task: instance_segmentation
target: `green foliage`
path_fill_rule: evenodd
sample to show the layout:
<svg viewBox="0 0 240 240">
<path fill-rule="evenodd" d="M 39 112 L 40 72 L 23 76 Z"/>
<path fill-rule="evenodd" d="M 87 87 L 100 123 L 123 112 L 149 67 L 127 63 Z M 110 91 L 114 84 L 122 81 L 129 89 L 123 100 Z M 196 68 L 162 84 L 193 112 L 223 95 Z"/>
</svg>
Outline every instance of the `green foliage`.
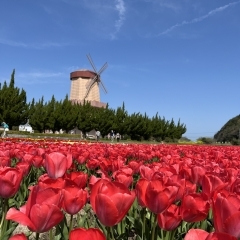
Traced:
<svg viewBox="0 0 240 240">
<path fill-rule="evenodd" d="M 24 120 L 27 116 L 27 109 L 26 96 L 26 92 L 22 89 L 21 91 L 19 88 L 15 87 L 15 70 L 12 71 L 10 82 L 8 86 L 5 80 L 3 86 L 0 90 L 0 120 L 5 122 L 9 125 L 10 129 L 14 126 L 20 125 Z"/>
<path fill-rule="evenodd" d="M 240 145 L 240 140 L 235 138 L 233 138 L 231 142 L 232 145 Z"/>
<path fill-rule="evenodd" d="M 240 115 L 237 116 L 229 120 L 214 136 L 214 140 L 215 138 L 217 142 L 230 142 L 235 140 L 233 139 L 239 139 L 240 127 Z"/>
<path fill-rule="evenodd" d="M 201 137 L 197 139 L 197 142 L 200 142 L 204 144 L 211 144 L 215 143 L 215 140 L 213 138 L 205 137 Z"/>
</svg>

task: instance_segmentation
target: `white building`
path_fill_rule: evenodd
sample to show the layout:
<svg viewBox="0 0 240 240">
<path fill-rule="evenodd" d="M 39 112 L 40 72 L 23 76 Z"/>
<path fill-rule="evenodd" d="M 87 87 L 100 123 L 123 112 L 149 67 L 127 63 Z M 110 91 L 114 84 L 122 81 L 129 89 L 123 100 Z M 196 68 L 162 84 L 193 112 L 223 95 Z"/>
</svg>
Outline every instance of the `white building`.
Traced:
<svg viewBox="0 0 240 240">
<path fill-rule="evenodd" d="M 33 133 L 34 131 L 29 123 L 27 121 L 27 123 L 23 125 L 19 125 L 19 131 L 24 131 L 28 132 Z"/>
</svg>

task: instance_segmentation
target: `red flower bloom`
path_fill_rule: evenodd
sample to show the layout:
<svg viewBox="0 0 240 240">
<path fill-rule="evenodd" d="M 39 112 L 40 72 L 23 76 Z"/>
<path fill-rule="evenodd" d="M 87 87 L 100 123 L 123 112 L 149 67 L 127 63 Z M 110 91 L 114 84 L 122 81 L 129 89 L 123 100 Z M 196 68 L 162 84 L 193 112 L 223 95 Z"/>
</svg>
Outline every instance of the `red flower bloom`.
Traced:
<svg viewBox="0 0 240 240">
<path fill-rule="evenodd" d="M 126 186 L 121 183 L 115 182 L 109 182 L 111 181 L 101 179 L 94 184 L 91 191 L 90 200 L 93 209 L 100 221 L 106 226 L 113 226 L 119 223 L 123 219 L 130 208 L 135 198 L 135 193 L 130 191 Z"/>
<path fill-rule="evenodd" d="M 207 217 L 210 208 L 210 204 L 206 195 L 204 194 L 192 193 L 194 194 L 189 194 L 184 196 L 180 207 L 180 212 L 183 220 L 187 222 L 195 222 L 203 220 Z"/>
<path fill-rule="evenodd" d="M 72 157 L 69 153 L 67 156 L 67 157 L 63 154 L 59 152 L 53 152 L 49 154 L 46 154 L 45 163 L 46 170 L 48 174 L 51 178 L 58 178 L 63 176 L 68 168 L 71 166 L 72 162 Z"/>
<path fill-rule="evenodd" d="M 67 185 L 63 190 L 64 197 L 63 200 L 63 205 L 62 207 L 68 214 L 73 215 L 79 212 L 87 202 L 87 195 L 88 195 L 86 191 L 76 186 L 72 185 Z"/>
<path fill-rule="evenodd" d="M 203 167 L 195 166 L 191 168 L 192 179 L 191 179 L 193 183 L 197 184 L 201 186 L 202 184 L 202 177 L 205 175 L 206 171 Z"/>
<path fill-rule="evenodd" d="M 171 231 L 177 228 L 181 222 L 182 220 L 180 213 L 179 208 L 177 205 L 173 204 L 170 207 L 163 212 L 157 215 L 157 219 L 159 227 L 164 230 L 169 231 Z"/>
<path fill-rule="evenodd" d="M 204 175 L 202 178 L 202 192 L 206 194 L 209 198 L 211 198 L 215 191 L 222 189 L 227 185 L 228 185 L 228 183 L 224 183 L 220 178 L 214 175 Z"/>
<path fill-rule="evenodd" d="M 138 203 L 141 207 L 146 207 L 146 198 L 145 200 L 146 194 L 146 188 L 148 187 L 149 181 L 145 179 L 139 179 L 135 187 L 136 197 L 137 197 Z"/>
<path fill-rule="evenodd" d="M 79 188 L 85 188 L 87 183 L 88 177 L 88 175 L 82 172 L 72 172 L 68 174 L 67 173 L 67 178 L 68 178 L 74 182 Z"/>
<path fill-rule="evenodd" d="M 10 166 L 11 159 L 9 150 L 0 150 L 0 167 L 5 167 Z"/>
<path fill-rule="evenodd" d="M 0 197 L 5 198 L 10 198 L 14 196 L 17 192 L 19 189 L 22 178 L 22 171 L 16 168 L 4 167 L 5 168 L 0 168 Z"/>
<path fill-rule="evenodd" d="M 207 236 L 208 238 L 209 233 L 204 230 L 200 229 L 190 229 L 186 235 L 184 239 L 185 240 L 206 240 Z"/>
<path fill-rule="evenodd" d="M 39 185 L 41 189 L 51 188 L 58 189 L 63 189 L 65 185 L 65 181 L 64 178 L 58 178 L 56 179 L 50 178 L 48 174 L 44 174 L 40 176 L 38 180 L 38 185 Z"/>
<path fill-rule="evenodd" d="M 146 189 L 146 195 L 145 197 L 146 205 L 153 213 L 158 214 L 164 211 L 165 210 L 176 200 L 179 188 L 180 187 L 174 186 L 165 186 L 161 180 L 154 180 L 150 181 Z"/>
<path fill-rule="evenodd" d="M 6 219 L 15 221 L 23 225 L 27 226 L 32 231 L 40 233 L 45 232 L 49 230 L 53 227 L 60 223 L 64 217 L 64 216 L 60 208 L 62 199 L 62 195 L 60 191 L 55 189 L 50 188 L 41 190 L 39 186 L 34 186 L 31 191 L 30 195 L 27 201 L 26 205 L 20 208 L 20 211 L 13 208 L 9 209 L 6 216 Z"/>
<path fill-rule="evenodd" d="M 237 238 L 226 233 L 219 233 L 213 232 L 209 233 L 201 229 L 190 229 L 186 235 L 184 239 L 185 240 L 237 240 Z"/>
<path fill-rule="evenodd" d="M 27 238 L 23 233 L 21 234 L 17 234 L 9 238 L 9 240 L 27 240 Z"/>
<path fill-rule="evenodd" d="M 120 170 L 117 171 L 113 173 L 113 177 L 115 180 L 115 181 L 123 183 L 126 187 L 128 187 L 132 184 L 133 180 L 132 174 L 125 173 L 124 171 Z"/>
<path fill-rule="evenodd" d="M 29 163 L 25 162 L 17 162 L 16 164 L 16 168 L 22 171 L 22 173 L 24 177 L 28 175 L 30 170 L 31 166 Z"/>
<path fill-rule="evenodd" d="M 88 240 L 106 240 L 106 238 L 102 232 L 98 229 L 92 228 L 86 229 L 82 228 L 78 228 L 71 231 L 69 236 L 69 240 L 77 240 L 81 239 Z"/>
<path fill-rule="evenodd" d="M 227 192 L 223 192 L 221 193 L 216 193 L 214 197 L 213 198 L 213 215 L 215 231 L 218 232 L 224 232 L 236 237 L 236 238 L 240 238 L 240 213 L 239 208 L 240 204 L 240 200 L 238 196 L 233 194 L 228 194 Z"/>
</svg>

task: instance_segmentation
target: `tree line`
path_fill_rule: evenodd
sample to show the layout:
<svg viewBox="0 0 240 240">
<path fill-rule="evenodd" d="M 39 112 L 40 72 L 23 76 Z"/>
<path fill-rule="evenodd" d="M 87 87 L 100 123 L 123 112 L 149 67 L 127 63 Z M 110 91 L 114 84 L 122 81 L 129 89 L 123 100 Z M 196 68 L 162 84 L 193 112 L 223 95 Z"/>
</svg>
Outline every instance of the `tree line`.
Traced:
<svg viewBox="0 0 240 240">
<path fill-rule="evenodd" d="M 9 85 L 7 85 L 6 80 L 0 87 L 0 122 L 4 121 L 9 125 L 10 129 L 24 123 L 28 120 L 34 131 L 42 132 L 47 129 L 51 129 L 53 132 L 61 129 L 67 132 L 75 128 L 77 128 L 85 134 L 96 128 L 101 131 L 102 136 L 107 135 L 112 129 L 122 135 L 126 135 L 135 140 L 148 140 L 152 138 L 158 141 L 165 140 L 171 140 L 180 139 L 182 135 L 186 132 L 186 126 L 179 120 L 176 124 L 173 119 L 167 120 L 156 113 L 156 115 L 150 118 L 146 113 L 137 113 L 129 114 L 125 108 L 125 104 L 123 102 L 122 106 L 112 110 L 107 104 L 107 108 L 100 108 L 91 106 L 89 102 L 84 102 L 83 104 L 73 103 L 68 99 L 68 94 L 63 100 L 57 101 L 53 95 L 50 101 L 45 102 L 43 97 L 37 101 L 33 100 L 27 104 L 26 92 L 22 89 L 15 87 L 15 70 L 13 70 Z"/>
</svg>

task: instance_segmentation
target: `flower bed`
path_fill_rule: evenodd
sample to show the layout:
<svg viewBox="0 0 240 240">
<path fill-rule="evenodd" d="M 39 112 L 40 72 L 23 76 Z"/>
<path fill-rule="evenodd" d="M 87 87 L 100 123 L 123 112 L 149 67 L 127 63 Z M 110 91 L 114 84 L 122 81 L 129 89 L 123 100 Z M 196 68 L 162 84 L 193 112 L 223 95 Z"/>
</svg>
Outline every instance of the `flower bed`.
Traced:
<svg viewBox="0 0 240 240">
<path fill-rule="evenodd" d="M 72 240 L 79 239 L 149 239 L 153 240 L 164 239 L 240 239 L 240 229 L 239 166 L 240 148 L 233 146 L 175 145 L 157 144 L 116 144 L 77 142 L 65 142 L 58 140 L 5 139 L 0 141 L 0 188 L 1 208 L 0 239 L 21 240 L 31 238 L 40 239 L 68 239 Z M 18 224 L 27 227 L 28 231 L 16 234 L 15 230 Z"/>
</svg>

